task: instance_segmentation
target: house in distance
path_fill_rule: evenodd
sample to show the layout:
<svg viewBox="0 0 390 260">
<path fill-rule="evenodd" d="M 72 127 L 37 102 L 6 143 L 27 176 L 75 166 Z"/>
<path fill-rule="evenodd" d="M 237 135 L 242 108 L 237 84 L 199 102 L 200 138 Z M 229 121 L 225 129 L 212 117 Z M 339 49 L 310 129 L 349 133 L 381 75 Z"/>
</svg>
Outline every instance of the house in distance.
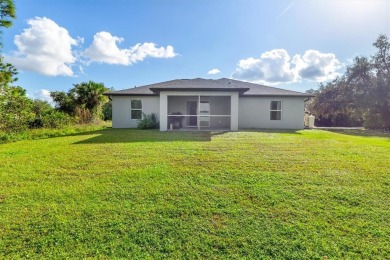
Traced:
<svg viewBox="0 0 390 260">
<path fill-rule="evenodd" d="M 194 79 L 179 79 L 106 93 L 112 100 L 112 116 L 113 128 L 136 128 L 139 120 L 146 114 L 155 113 L 159 119 L 161 131 L 174 130 L 225 130 L 236 131 L 240 129 L 304 129 L 304 103 L 311 95 L 304 93 L 230 79 L 224 78 L 215 80 L 209 79 L 196 78 Z"/>
</svg>

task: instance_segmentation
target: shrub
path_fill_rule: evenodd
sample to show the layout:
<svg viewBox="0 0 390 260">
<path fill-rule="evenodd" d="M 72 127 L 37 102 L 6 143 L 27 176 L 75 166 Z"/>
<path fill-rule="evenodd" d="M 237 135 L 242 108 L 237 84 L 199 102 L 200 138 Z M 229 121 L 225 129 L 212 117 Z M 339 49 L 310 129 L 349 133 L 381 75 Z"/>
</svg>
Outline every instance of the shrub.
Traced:
<svg viewBox="0 0 390 260">
<path fill-rule="evenodd" d="M 105 121 L 112 120 L 112 102 L 110 101 L 108 102 L 104 104 L 103 104 L 102 108 L 103 120 Z"/>
<path fill-rule="evenodd" d="M 56 112 L 55 108 L 54 108 L 46 101 L 35 99 L 32 103 L 31 111 L 35 114 L 34 119 L 28 122 L 28 127 L 31 129 L 41 128 L 44 127 L 44 123 L 42 119 L 45 116 L 54 112 Z"/>
<path fill-rule="evenodd" d="M 92 122 L 93 118 L 93 116 L 90 110 L 86 108 L 78 107 L 76 107 L 75 111 L 75 115 L 79 124 L 83 124 Z"/>
<path fill-rule="evenodd" d="M 152 114 L 147 115 L 143 113 L 143 117 L 138 123 L 138 129 L 154 129 L 159 128 L 159 123 L 157 119 L 157 115 L 154 113 L 150 113 Z"/>
<path fill-rule="evenodd" d="M 30 129 L 37 128 L 41 128 L 43 127 L 43 123 L 42 118 L 35 118 L 35 119 L 29 122 L 28 125 Z"/>
<path fill-rule="evenodd" d="M 43 116 L 41 120 L 42 126 L 46 128 L 61 128 L 63 127 L 71 124 L 74 123 L 74 119 L 68 115 L 62 112 L 56 111 L 54 111 L 50 113 Z"/>
<path fill-rule="evenodd" d="M 24 131 L 28 128 L 28 124 L 34 117 L 34 113 L 31 111 L 32 103 L 30 99 L 26 97 L 25 93 L 26 91 L 20 87 L 13 87 L 5 88 L 0 86 L 0 131 L 8 133 L 15 133 Z"/>
</svg>

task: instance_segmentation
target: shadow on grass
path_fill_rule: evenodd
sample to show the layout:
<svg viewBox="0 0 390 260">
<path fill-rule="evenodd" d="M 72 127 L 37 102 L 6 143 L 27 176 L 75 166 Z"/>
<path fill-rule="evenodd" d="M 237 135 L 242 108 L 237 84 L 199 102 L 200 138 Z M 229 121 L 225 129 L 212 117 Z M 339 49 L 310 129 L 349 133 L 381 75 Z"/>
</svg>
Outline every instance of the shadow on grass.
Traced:
<svg viewBox="0 0 390 260">
<path fill-rule="evenodd" d="M 305 129 L 291 130 L 293 129 L 240 129 L 239 132 L 246 132 L 261 133 L 278 134 L 285 134 L 292 135 L 290 134 L 302 135 L 302 132 L 299 132 Z"/>
<path fill-rule="evenodd" d="M 161 132 L 158 130 L 149 130 L 127 129 L 114 129 L 106 129 L 89 132 L 79 133 L 70 136 L 85 136 L 94 135 L 93 137 L 74 143 L 75 144 L 87 144 L 110 143 L 118 143 L 141 142 L 170 142 L 174 141 L 189 142 L 210 142 L 213 136 L 222 135 L 229 133 L 225 131 L 173 131 Z M 251 129 L 239 131 L 242 132 L 274 133 L 283 134 L 302 134 L 297 131 L 291 130 L 252 130 Z"/>
<path fill-rule="evenodd" d="M 96 135 L 92 137 L 81 141 L 73 143 L 76 144 L 85 144 L 108 143 L 117 143 L 140 142 L 168 142 L 177 141 L 202 142 L 206 142 L 211 141 L 212 136 L 221 135 L 227 132 L 219 131 L 212 132 L 206 131 L 202 131 L 198 132 L 192 131 L 187 131 L 161 132 L 158 130 L 149 130 L 127 129 L 105 129 L 96 131 L 74 134 L 71 136 L 81 136 Z"/>
<path fill-rule="evenodd" d="M 385 132 L 376 130 L 356 129 L 320 129 L 327 131 L 341 134 L 346 135 L 358 136 L 365 137 L 375 137 L 388 138 L 388 141 L 390 141 L 390 132 Z"/>
</svg>

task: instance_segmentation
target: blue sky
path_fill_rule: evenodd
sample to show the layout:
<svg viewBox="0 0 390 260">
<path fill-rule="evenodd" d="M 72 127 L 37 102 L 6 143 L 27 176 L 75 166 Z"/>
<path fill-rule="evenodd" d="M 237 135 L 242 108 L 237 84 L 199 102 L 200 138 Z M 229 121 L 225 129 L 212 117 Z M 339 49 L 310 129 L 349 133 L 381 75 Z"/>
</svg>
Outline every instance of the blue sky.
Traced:
<svg viewBox="0 0 390 260">
<path fill-rule="evenodd" d="M 31 97 L 46 98 L 49 91 L 60 90 L 67 91 L 74 84 L 90 80 L 101 82 L 118 90 L 172 79 L 197 77 L 214 79 L 226 77 L 300 91 L 318 87 L 318 82 L 330 80 L 341 74 L 355 55 L 372 55 L 375 50 L 372 44 L 380 33 L 390 35 L 390 0 L 278 0 L 274 1 L 246 0 L 199 0 L 195 1 L 177 0 L 133 0 L 65 0 L 15 0 L 17 17 L 12 28 L 4 30 L 3 37 L 4 46 L 3 51 L 6 61 L 13 63 L 20 71 L 18 84 L 26 89 Z"/>
</svg>

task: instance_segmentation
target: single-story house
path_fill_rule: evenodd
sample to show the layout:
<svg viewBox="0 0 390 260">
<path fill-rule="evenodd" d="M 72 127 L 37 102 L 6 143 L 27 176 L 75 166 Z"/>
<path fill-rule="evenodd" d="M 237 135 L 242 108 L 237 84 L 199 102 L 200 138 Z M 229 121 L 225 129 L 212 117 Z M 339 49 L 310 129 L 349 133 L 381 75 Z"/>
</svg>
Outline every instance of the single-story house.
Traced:
<svg viewBox="0 0 390 260">
<path fill-rule="evenodd" d="M 160 123 L 160 131 L 176 129 L 195 130 L 225 130 L 236 131 L 240 129 L 304 129 L 304 103 L 311 95 L 299 92 L 287 90 L 225 78 L 215 80 L 209 79 L 196 78 L 194 79 L 179 79 L 117 91 L 113 91 L 105 94 L 112 100 L 112 116 L 113 128 L 136 128 L 139 120 L 146 114 L 155 113 Z"/>
</svg>

